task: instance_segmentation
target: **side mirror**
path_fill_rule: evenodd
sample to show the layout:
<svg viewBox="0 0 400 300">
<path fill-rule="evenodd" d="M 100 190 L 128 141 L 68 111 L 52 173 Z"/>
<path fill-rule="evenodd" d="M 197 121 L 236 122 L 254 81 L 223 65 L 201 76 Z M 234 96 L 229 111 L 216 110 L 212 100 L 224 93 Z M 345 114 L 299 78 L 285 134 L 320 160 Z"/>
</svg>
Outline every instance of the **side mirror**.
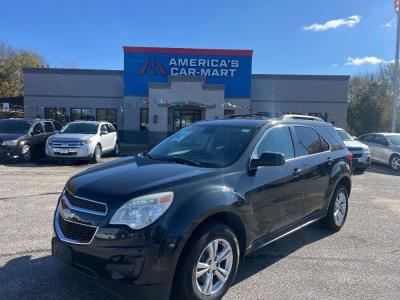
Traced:
<svg viewBox="0 0 400 300">
<path fill-rule="evenodd" d="M 354 140 L 358 140 L 356 136 L 352 136 L 352 137 Z"/>
<path fill-rule="evenodd" d="M 103 129 L 100 133 L 100 135 L 104 135 L 108 134 L 108 132 L 104 130 Z"/>
<path fill-rule="evenodd" d="M 261 166 L 281 166 L 285 164 L 285 160 L 284 155 L 280 153 L 270 152 L 266 152 L 261 154 L 261 156 L 257 159 L 251 159 L 250 164 L 250 170 L 254 170 Z"/>
</svg>

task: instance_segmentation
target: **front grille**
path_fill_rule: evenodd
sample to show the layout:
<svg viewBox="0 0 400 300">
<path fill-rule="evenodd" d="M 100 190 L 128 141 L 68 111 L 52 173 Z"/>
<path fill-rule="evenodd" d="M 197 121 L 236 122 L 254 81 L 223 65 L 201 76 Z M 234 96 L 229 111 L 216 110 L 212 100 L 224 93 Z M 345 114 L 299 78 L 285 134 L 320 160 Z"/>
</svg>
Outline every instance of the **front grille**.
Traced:
<svg viewBox="0 0 400 300">
<path fill-rule="evenodd" d="M 70 241 L 70 242 L 83 243 L 90 243 L 97 229 L 96 227 L 92 227 L 81 224 L 71 222 L 67 221 L 64 220 L 61 215 L 58 215 L 58 224 L 63 237 L 59 237 L 65 240 L 64 237 Z"/>
<path fill-rule="evenodd" d="M 52 143 L 51 143 L 54 148 L 80 148 L 82 145 L 80 141 L 67 141 L 53 140 Z"/>
<path fill-rule="evenodd" d="M 362 154 L 360 153 L 355 153 L 354 155 L 353 153 L 353 158 L 358 158 L 362 157 Z"/>
<path fill-rule="evenodd" d="M 67 191 L 65 191 L 65 194 L 68 200 L 73 207 L 95 212 L 106 215 L 107 211 L 107 205 L 103 203 L 101 203 L 87 199 L 84 199 L 79 197 L 73 196 Z"/>
</svg>

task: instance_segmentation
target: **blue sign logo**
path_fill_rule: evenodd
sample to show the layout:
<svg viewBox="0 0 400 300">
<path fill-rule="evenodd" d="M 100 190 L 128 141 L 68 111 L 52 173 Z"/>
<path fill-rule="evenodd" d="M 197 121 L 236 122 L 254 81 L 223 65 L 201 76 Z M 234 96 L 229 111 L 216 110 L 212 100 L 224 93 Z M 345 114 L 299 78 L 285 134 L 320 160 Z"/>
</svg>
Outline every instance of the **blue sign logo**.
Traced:
<svg viewBox="0 0 400 300">
<path fill-rule="evenodd" d="M 236 98 L 250 98 L 251 84 L 251 74 L 252 54 L 252 50 L 218 50 L 196 49 L 156 48 L 130 47 L 124 47 L 124 89 L 125 95 L 148 96 L 148 82 L 168 82 L 168 76 L 200 76 L 205 77 L 205 83 L 214 84 L 225 84 L 225 97 Z"/>
</svg>

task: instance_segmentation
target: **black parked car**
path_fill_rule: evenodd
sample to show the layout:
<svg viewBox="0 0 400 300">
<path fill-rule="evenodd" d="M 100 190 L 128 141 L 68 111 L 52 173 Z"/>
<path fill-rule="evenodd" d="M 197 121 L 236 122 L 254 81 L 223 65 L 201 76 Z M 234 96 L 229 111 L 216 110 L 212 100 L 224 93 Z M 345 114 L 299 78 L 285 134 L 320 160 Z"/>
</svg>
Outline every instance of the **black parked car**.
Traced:
<svg viewBox="0 0 400 300">
<path fill-rule="evenodd" d="M 351 186 L 351 155 L 331 124 L 319 121 L 285 120 L 260 120 L 243 118 L 199 122 L 179 131 L 143 155 L 119 159 L 91 168 L 76 175 L 69 180 L 59 200 L 54 219 L 55 236 L 52 240 L 52 252 L 55 257 L 77 270 L 117 287 L 119 291 L 131 291 L 130 297 L 140 299 L 220 299 L 233 282 L 240 261 L 249 253 L 318 220 L 327 229 L 338 231 L 345 223 Z"/>
<path fill-rule="evenodd" d="M 26 162 L 30 161 L 34 157 L 45 156 L 45 145 L 48 137 L 56 132 L 55 127 L 52 121 L 35 119 L 37 120 L 13 119 L 4 119 L 0 121 L 0 159 L 5 160 L 19 159 Z"/>
</svg>

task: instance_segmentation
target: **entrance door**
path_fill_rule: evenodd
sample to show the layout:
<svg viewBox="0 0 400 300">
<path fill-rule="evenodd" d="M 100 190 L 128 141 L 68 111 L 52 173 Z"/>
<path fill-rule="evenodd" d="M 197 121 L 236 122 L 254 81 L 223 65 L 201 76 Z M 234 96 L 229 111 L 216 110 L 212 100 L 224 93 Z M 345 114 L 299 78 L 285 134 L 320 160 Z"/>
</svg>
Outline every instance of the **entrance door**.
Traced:
<svg viewBox="0 0 400 300">
<path fill-rule="evenodd" d="M 174 133 L 187 126 L 195 122 L 202 120 L 202 113 L 201 109 L 174 109 L 173 112 L 173 131 Z"/>
</svg>

